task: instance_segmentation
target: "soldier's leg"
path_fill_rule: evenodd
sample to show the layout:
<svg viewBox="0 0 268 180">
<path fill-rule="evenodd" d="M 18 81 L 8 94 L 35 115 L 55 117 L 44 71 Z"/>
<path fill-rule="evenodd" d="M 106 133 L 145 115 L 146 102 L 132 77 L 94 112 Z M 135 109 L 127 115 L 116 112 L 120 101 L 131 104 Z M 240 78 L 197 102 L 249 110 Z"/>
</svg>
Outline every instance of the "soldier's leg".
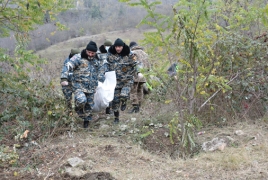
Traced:
<svg viewBox="0 0 268 180">
<path fill-rule="evenodd" d="M 75 103 L 75 110 L 79 117 L 85 121 L 83 122 L 87 121 L 87 116 L 88 116 L 85 111 L 85 106 L 87 102 L 87 98 L 85 94 L 85 93 L 80 90 L 76 90 L 74 93 Z"/>
<path fill-rule="evenodd" d="M 150 93 L 150 90 L 146 82 L 145 84 L 144 82 L 143 87 L 143 94 L 146 95 Z"/>
<path fill-rule="evenodd" d="M 112 104 L 112 109 L 114 112 L 115 120 L 114 118 L 114 123 L 119 123 L 119 115 L 120 99 L 120 95 L 121 89 L 115 89 L 114 96 L 114 98 L 111 104 Z"/>
<path fill-rule="evenodd" d="M 144 97 L 143 86 L 144 83 L 142 82 L 140 83 L 138 83 L 137 91 L 137 95 L 138 103 L 136 104 L 141 105 L 141 103 Z"/>
<path fill-rule="evenodd" d="M 134 106 L 133 108 L 133 112 L 138 113 L 140 110 L 141 103 L 143 99 L 144 95 L 143 88 L 143 84 L 145 83 L 141 82 L 139 84 L 138 82 L 137 91 L 137 100 L 133 106 Z"/>
<path fill-rule="evenodd" d="M 138 87 L 139 83 L 138 82 L 134 82 L 134 83 L 131 89 L 130 94 L 130 99 L 132 103 L 133 108 L 128 112 L 131 113 L 132 113 L 136 111 L 139 101 L 138 96 L 138 89 L 139 85 Z"/>
<path fill-rule="evenodd" d="M 138 87 L 138 83 L 136 82 L 134 82 L 133 86 L 131 88 L 130 95 L 130 99 L 132 103 L 132 105 L 135 104 L 137 104 L 138 100 L 137 93 Z"/>
<path fill-rule="evenodd" d="M 72 102 L 71 104 L 72 98 L 72 89 L 71 85 L 67 85 L 69 86 L 62 86 L 62 89 L 66 102 L 67 109 L 70 113 L 72 110 Z"/>
<path fill-rule="evenodd" d="M 89 124 L 89 121 L 93 120 L 92 119 L 92 108 L 94 104 L 94 100 L 93 102 L 94 97 L 94 93 L 85 93 L 85 94 L 87 101 L 84 108 L 84 128 L 88 128 Z"/>
<path fill-rule="evenodd" d="M 110 102 L 108 107 L 106 109 L 106 114 L 111 114 L 112 102 Z"/>
<path fill-rule="evenodd" d="M 131 90 L 130 86 L 124 86 L 121 91 L 120 95 L 121 107 L 121 111 L 124 111 L 126 108 L 127 99 L 129 99 L 130 94 L 130 90 Z"/>
</svg>

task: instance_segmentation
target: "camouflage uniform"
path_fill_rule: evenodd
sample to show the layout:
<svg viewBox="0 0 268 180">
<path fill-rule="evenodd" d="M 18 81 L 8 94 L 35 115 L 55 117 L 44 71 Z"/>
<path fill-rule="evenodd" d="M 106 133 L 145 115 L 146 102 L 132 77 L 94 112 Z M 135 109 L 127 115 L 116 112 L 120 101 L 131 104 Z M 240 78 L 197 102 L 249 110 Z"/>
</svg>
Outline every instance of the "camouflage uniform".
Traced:
<svg viewBox="0 0 268 180">
<path fill-rule="evenodd" d="M 107 72 L 108 71 L 107 58 L 108 57 L 107 50 L 106 50 L 104 45 L 102 45 L 102 47 L 101 45 L 99 49 L 100 51 L 98 52 L 98 56 L 100 60 L 100 65 L 101 65 L 99 77 L 100 81 L 102 82 L 105 80 L 102 78 L 106 76 L 104 76 L 105 72 Z"/>
<path fill-rule="evenodd" d="M 139 108 L 144 97 L 144 85 L 146 85 L 146 80 L 144 77 L 140 78 L 138 76 L 138 72 L 134 77 L 134 83 L 132 87 L 131 86 L 130 98 L 132 102 L 133 108 L 130 112 L 131 113 L 135 112 L 139 112 Z M 144 52 L 143 47 L 139 46 L 135 43 L 135 45 L 131 46 L 131 51 L 134 55 L 134 57 L 137 62 L 137 66 L 138 70 L 143 69 L 149 70 L 149 68 L 148 55 Z"/>
<path fill-rule="evenodd" d="M 70 71 L 67 75 L 66 73 L 68 84 L 67 86 L 62 86 L 62 90 L 65 97 L 67 108 L 70 114 L 72 110 L 72 102 L 71 104 L 72 98 L 72 78 L 73 72 Z M 66 66 L 65 65 L 69 62 L 70 58 L 72 58 L 75 54 L 79 53 L 79 50 L 77 49 L 71 49 L 71 51 L 68 58 L 65 59 L 63 68 L 62 69 L 62 73 L 67 72 Z"/>
<path fill-rule="evenodd" d="M 72 86 L 71 81 L 72 73 L 69 73 L 67 76 L 68 85 L 66 86 L 62 86 L 62 90 L 65 97 L 66 102 L 68 111 L 70 112 L 72 108 L 72 102 L 71 104 L 72 96 Z M 62 72 L 66 71 L 66 67 L 65 64 L 67 64 L 70 59 L 68 58 L 64 61 L 64 65 L 62 71 Z"/>
<path fill-rule="evenodd" d="M 124 44 L 122 52 L 118 55 L 115 49 L 115 45 L 114 45 L 109 48 L 107 61 L 108 63 L 108 71 L 115 71 L 116 73 L 116 79 L 117 83 L 115 89 L 113 102 L 112 100 L 112 108 L 114 112 L 115 118 L 115 122 L 117 121 L 118 123 L 119 119 L 119 113 L 120 101 L 122 102 L 121 107 L 121 110 L 125 110 L 122 107 L 123 103 L 125 105 L 127 100 L 129 97 L 130 90 L 133 83 L 133 77 L 136 72 L 137 74 L 136 67 L 136 62 L 131 58 L 130 54 L 130 50 L 128 46 Z"/>
<path fill-rule="evenodd" d="M 71 58 L 69 62 L 67 63 L 65 69 L 67 70 L 62 73 L 61 77 L 62 81 L 68 78 L 67 73 L 68 75 L 71 70 L 73 70 L 72 86 L 73 93 L 74 91 L 75 105 L 75 109 L 80 118 L 81 118 L 85 121 L 89 121 L 92 120 L 92 115 L 91 113 L 94 102 L 93 103 L 94 94 L 98 85 L 98 80 L 102 79 L 102 83 L 104 81 L 104 77 L 101 77 L 100 73 L 101 69 L 100 60 L 98 56 L 89 59 L 86 53 L 86 50 L 82 50 L 81 54 L 77 54 Z"/>
</svg>

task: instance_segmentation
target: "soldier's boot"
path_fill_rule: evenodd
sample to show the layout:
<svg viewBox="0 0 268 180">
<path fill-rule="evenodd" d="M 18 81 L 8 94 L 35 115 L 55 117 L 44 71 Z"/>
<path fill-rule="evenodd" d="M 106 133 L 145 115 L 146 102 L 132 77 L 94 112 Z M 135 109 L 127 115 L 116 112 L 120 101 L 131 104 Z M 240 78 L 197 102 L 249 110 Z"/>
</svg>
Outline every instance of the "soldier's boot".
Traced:
<svg viewBox="0 0 268 180">
<path fill-rule="evenodd" d="M 89 126 L 89 121 L 86 121 L 85 119 L 83 126 L 86 130 Z"/>
<path fill-rule="evenodd" d="M 139 111 L 139 105 L 133 105 L 133 109 L 130 111 L 128 112 L 131 113 L 138 113 Z"/>
<path fill-rule="evenodd" d="M 111 111 L 110 107 L 107 107 L 106 110 L 106 114 L 111 114 Z"/>
<path fill-rule="evenodd" d="M 114 124 L 118 124 L 119 122 L 119 111 L 115 112 L 114 113 L 115 119 L 114 120 Z"/>
<path fill-rule="evenodd" d="M 89 123 L 92 119 L 92 115 L 90 115 L 84 119 L 84 123 L 83 126 L 86 130 L 89 126 Z"/>
<path fill-rule="evenodd" d="M 126 100 L 125 99 L 121 99 L 121 111 L 124 111 L 126 108 Z"/>
</svg>

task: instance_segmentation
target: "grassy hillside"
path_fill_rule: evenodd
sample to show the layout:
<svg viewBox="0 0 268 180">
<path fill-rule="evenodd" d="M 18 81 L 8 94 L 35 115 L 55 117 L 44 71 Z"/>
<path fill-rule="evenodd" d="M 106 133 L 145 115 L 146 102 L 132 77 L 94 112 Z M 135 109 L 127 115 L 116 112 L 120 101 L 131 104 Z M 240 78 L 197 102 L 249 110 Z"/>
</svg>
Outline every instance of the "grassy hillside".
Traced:
<svg viewBox="0 0 268 180">
<path fill-rule="evenodd" d="M 138 29 L 127 29 L 129 30 L 121 31 L 115 31 L 107 33 L 100 34 L 92 36 L 85 36 L 72 39 L 51 46 L 43 50 L 36 52 L 40 56 L 38 57 L 44 58 L 48 60 L 48 64 L 42 67 L 45 69 L 43 76 L 45 76 L 47 80 L 56 79 L 60 77 L 61 69 L 64 61 L 69 55 L 71 48 L 79 48 L 80 50 L 84 49 L 90 40 L 94 41 L 97 43 L 98 47 L 102 45 L 104 43 L 105 39 L 109 39 L 113 42 L 118 38 L 124 39 L 123 40 L 128 46 L 130 42 L 133 41 L 139 42 L 143 37 L 143 32 Z"/>
<path fill-rule="evenodd" d="M 196 146 L 194 153 L 186 159 L 182 159 L 182 143 L 176 139 L 176 135 L 173 136 L 174 144 L 170 140 L 170 122 L 174 118 L 173 114 L 178 110 L 172 101 L 168 102 L 160 101 L 154 98 L 155 94 L 151 94 L 145 98 L 142 104 L 140 113 L 134 114 L 126 113 L 132 108 L 129 103 L 126 111 L 120 113 L 120 125 L 113 125 L 113 115 L 105 115 L 101 112 L 94 114 L 95 121 L 90 124 L 90 131 L 85 131 L 81 126 L 82 122 L 75 113 L 71 119 L 74 126 L 63 123 L 69 119 L 59 109 L 63 107 L 63 98 L 54 99 L 43 87 L 37 92 L 47 94 L 46 98 L 42 99 L 42 94 L 36 94 L 39 103 L 32 107 L 32 112 L 38 114 L 40 110 L 46 110 L 45 116 L 39 126 L 34 125 L 39 121 L 33 116 L 27 116 L 27 119 L 16 120 L 16 116 L 3 124 L 2 128 L 8 136 L 1 136 L 2 144 L 7 147 L 0 146 L 0 175 L 2 179 L 41 179 L 58 179 L 121 180 L 131 179 L 150 180 L 163 179 L 167 180 L 190 179 L 196 180 L 215 179 L 268 179 L 268 165 L 267 161 L 268 155 L 268 134 L 267 119 L 251 121 L 235 122 L 221 126 L 209 125 L 194 131 L 194 135 Z M 48 59 L 48 64 L 43 65 L 44 70 L 39 77 L 49 81 L 55 81 L 56 86 L 53 90 L 60 92 L 59 79 L 63 61 L 68 56 L 70 49 L 74 47 L 82 50 L 90 40 L 96 41 L 99 47 L 106 38 L 113 41 L 120 36 L 128 45 L 131 40 L 138 41 L 143 37 L 141 32 L 136 29 L 125 31 L 120 31 L 72 39 L 65 42 L 59 43 L 37 53 L 40 57 Z M 201 145 L 214 139 L 228 140 L 212 151 L 204 151 Z M 75 167 L 70 167 L 69 162 L 71 158 L 80 158 L 84 162 Z M 17 111 L 23 113 L 27 104 Z M 15 126 L 12 130 L 11 125 Z"/>
</svg>

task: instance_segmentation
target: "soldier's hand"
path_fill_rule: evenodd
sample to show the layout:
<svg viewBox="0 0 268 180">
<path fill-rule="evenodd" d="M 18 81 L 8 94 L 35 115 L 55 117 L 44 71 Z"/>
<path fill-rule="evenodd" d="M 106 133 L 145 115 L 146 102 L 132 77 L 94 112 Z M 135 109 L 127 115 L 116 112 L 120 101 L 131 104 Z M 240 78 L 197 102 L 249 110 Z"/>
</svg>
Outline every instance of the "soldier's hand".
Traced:
<svg viewBox="0 0 268 180">
<path fill-rule="evenodd" d="M 142 73 L 138 73 L 138 78 L 141 79 L 144 77 Z"/>
<path fill-rule="evenodd" d="M 68 82 L 66 81 L 62 81 L 61 84 L 63 86 L 68 86 Z"/>
<path fill-rule="evenodd" d="M 133 61 L 136 61 L 137 60 L 137 56 L 134 54 L 132 54 L 131 57 Z"/>
</svg>

